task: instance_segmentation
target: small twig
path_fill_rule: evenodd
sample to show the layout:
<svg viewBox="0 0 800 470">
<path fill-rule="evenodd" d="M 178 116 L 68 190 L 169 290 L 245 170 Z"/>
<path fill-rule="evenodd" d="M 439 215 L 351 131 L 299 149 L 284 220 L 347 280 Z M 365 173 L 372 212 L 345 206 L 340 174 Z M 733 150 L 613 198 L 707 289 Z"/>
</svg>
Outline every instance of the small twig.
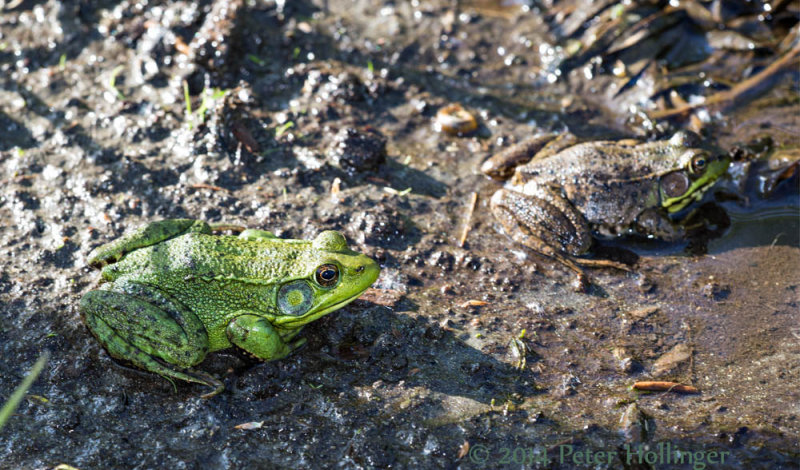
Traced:
<svg viewBox="0 0 800 470">
<path fill-rule="evenodd" d="M 573 258 L 576 263 L 582 266 L 594 268 L 611 268 L 621 270 L 621 271 L 632 272 L 632 269 L 628 265 L 621 263 L 609 260 L 603 259 L 595 259 Z"/>
<path fill-rule="evenodd" d="M 465 222 L 459 242 L 459 247 L 463 248 L 466 241 L 467 236 L 471 229 L 471 220 L 478 200 L 478 196 L 477 192 L 472 192 L 467 214 Z"/>
<path fill-rule="evenodd" d="M 460 305 L 461 308 L 476 307 L 487 305 L 488 305 L 488 302 L 480 300 L 468 300 L 466 301 Z"/>
<path fill-rule="evenodd" d="M 693 394 L 697 394 L 701 392 L 698 389 L 689 385 L 684 385 L 676 382 L 662 381 L 641 381 L 634 383 L 633 387 L 635 390 L 648 391 L 659 391 L 668 392 L 672 391 L 680 393 Z"/>
<path fill-rule="evenodd" d="M 218 186 L 202 183 L 194 183 L 196 184 L 191 184 L 190 187 L 196 189 L 207 189 L 211 190 L 218 191 L 228 192 L 228 190 L 224 188 Z"/>
<path fill-rule="evenodd" d="M 781 236 L 785 235 L 782 231 L 775 236 L 773 240 L 769 246 L 767 250 L 767 252 L 768 254 L 771 250 L 777 243 Z"/>
</svg>

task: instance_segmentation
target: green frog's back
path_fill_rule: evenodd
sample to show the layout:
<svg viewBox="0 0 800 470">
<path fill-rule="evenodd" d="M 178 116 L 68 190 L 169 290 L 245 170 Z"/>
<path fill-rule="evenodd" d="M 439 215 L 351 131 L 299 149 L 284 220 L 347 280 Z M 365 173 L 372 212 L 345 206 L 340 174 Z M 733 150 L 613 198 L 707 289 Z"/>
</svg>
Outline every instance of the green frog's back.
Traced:
<svg viewBox="0 0 800 470">
<path fill-rule="evenodd" d="M 222 236 L 197 233 L 186 234 L 148 247 L 139 249 L 127 254 L 119 261 L 103 268 L 103 278 L 109 282 L 125 277 L 134 277 L 141 280 L 153 275 L 162 278 L 165 273 L 177 279 L 188 276 L 221 279 L 225 278 L 243 280 L 271 280 L 302 275 L 304 267 L 301 260 L 311 247 L 311 242 L 303 240 L 287 240 L 279 239 L 245 240 L 235 236 Z"/>
</svg>

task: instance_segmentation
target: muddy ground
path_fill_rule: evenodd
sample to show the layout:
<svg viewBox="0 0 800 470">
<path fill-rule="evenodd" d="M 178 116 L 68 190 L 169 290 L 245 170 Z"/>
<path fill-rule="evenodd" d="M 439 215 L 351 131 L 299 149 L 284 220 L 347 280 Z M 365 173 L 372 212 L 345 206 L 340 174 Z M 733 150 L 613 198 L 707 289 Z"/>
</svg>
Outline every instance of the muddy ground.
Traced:
<svg viewBox="0 0 800 470">
<path fill-rule="evenodd" d="M 797 175 L 779 183 L 769 195 L 731 175 L 704 199 L 723 220 L 714 239 L 671 244 L 637 240 L 604 241 L 608 251 L 639 254 L 633 271 L 592 270 L 588 292 L 575 291 L 572 275 L 558 264 L 511 243 L 490 214 L 486 201 L 500 185 L 478 173 L 481 161 L 532 132 L 569 129 L 587 139 L 660 138 L 698 122 L 639 119 L 654 93 L 654 81 L 643 78 L 621 91 L 618 77 L 587 59 L 562 62 L 570 19 L 522 2 L 379 2 L 331 0 L 327 2 L 158 2 L 0 2 L 0 400 L 5 401 L 43 351 L 51 352 L 48 365 L 0 436 L 0 468 L 40 469 L 65 464 L 78 468 L 499 468 L 693 468 L 754 468 L 798 468 L 800 455 L 800 256 Z M 224 379 L 227 391 L 212 399 L 201 399 L 204 388 L 118 366 L 86 330 L 76 306 L 82 295 L 97 286 L 98 274 L 85 264 L 92 248 L 152 220 L 187 217 L 271 230 L 285 238 L 310 238 L 323 229 L 341 229 L 353 247 L 380 261 L 382 276 L 362 299 L 304 329 L 308 344 L 285 360 L 259 364 L 234 351 L 212 354 L 200 367 Z M 796 66 L 740 106 L 704 117 L 703 131 L 712 142 L 730 150 L 770 139 L 772 149 L 797 148 L 800 129 Z M 777 37 L 770 47 L 727 51 L 702 71 L 731 79 L 696 92 L 705 97 L 763 69 L 778 56 L 787 23 L 762 19 Z M 436 110 L 457 101 L 477 117 L 480 128 L 470 136 L 450 136 L 434 128 Z M 657 378 L 695 386 L 699 395 L 635 392 L 633 382 Z M 473 193 L 478 194 L 474 213 L 468 218 Z"/>
</svg>

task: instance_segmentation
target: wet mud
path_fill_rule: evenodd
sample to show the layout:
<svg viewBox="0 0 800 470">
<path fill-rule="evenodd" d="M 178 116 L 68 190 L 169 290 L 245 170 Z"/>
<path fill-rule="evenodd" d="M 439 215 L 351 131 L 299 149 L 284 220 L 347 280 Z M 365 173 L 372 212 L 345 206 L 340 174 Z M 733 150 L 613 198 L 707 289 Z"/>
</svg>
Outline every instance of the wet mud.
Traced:
<svg viewBox="0 0 800 470">
<path fill-rule="evenodd" d="M 797 468 L 800 451 L 800 209 L 797 168 L 800 125 L 797 61 L 797 5 L 786 2 L 719 10 L 702 1 L 671 11 L 661 2 L 637 2 L 627 8 L 608 2 L 400 2 L 338 1 L 58 2 L 0 1 L 0 360 L 0 400 L 6 400 L 44 350 L 51 360 L 0 434 L 0 468 L 53 468 L 62 463 L 78 468 L 693 468 Z M 77 307 L 80 296 L 97 286 L 98 274 L 85 263 L 91 249 L 149 221 L 179 216 L 269 230 L 283 238 L 312 238 L 323 229 L 341 230 L 354 248 L 381 262 L 382 275 L 361 299 L 303 329 L 308 344 L 284 360 L 261 364 L 233 350 L 211 354 L 200 368 L 223 379 L 227 391 L 206 401 L 201 385 L 177 383 L 115 363 L 85 328 Z M 728 174 L 701 202 L 708 235 L 671 244 L 645 239 L 602 239 L 592 253 L 634 263 L 631 272 L 593 268 L 587 291 L 575 290 L 573 274 L 556 262 L 512 243 L 488 209 L 489 197 L 503 185 L 479 172 L 483 161 L 532 134 L 570 131 L 587 140 L 663 138 L 689 127 L 738 157 Z M 437 111 L 456 102 L 476 120 L 461 132 L 442 131 Z M 634 391 L 634 382 L 669 381 L 697 387 L 699 394 Z M 734 98 L 659 118 L 652 115 L 735 89 Z M 735 86 L 784 57 L 789 61 L 746 91 Z"/>
</svg>

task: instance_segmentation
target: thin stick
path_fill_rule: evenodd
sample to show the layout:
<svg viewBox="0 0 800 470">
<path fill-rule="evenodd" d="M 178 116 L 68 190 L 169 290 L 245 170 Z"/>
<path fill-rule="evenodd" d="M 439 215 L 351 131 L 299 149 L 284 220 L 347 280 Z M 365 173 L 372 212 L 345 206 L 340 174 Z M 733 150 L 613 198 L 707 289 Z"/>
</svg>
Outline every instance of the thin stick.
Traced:
<svg viewBox="0 0 800 470">
<path fill-rule="evenodd" d="M 215 191 L 219 191 L 228 192 L 228 190 L 224 188 L 217 186 L 204 183 L 196 183 L 189 185 L 191 188 L 196 189 L 206 189 Z"/>
<path fill-rule="evenodd" d="M 471 200 L 469 205 L 466 219 L 459 242 L 459 247 L 463 248 L 467 238 L 468 234 L 471 229 L 471 220 L 478 200 L 478 196 L 477 192 L 472 192 L 471 196 Z"/>
<path fill-rule="evenodd" d="M 662 381 L 641 381 L 634 383 L 633 388 L 637 390 L 648 391 L 659 391 L 668 392 L 672 391 L 680 393 L 693 394 L 697 394 L 701 392 L 698 389 L 692 386 L 680 384 L 676 382 Z"/>
</svg>

